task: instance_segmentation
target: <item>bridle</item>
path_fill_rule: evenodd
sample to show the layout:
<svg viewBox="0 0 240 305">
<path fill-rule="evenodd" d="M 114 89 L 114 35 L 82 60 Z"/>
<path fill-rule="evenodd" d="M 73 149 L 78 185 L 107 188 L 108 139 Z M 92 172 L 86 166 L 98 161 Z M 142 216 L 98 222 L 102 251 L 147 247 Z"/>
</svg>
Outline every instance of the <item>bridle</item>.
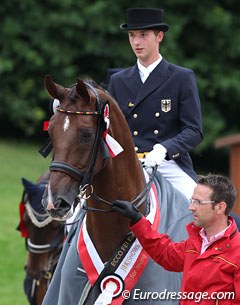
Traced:
<svg viewBox="0 0 240 305">
<path fill-rule="evenodd" d="M 65 114 L 76 115 L 85 115 L 98 116 L 96 136 L 94 141 L 91 158 L 87 171 L 81 171 L 72 165 L 65 162 L 59 161 L 53 161 L 50 166 L 50 171 L 55 171 L 62 172 L 72 177 L 80 182 L 84 185 L 91 183 L 92 174 L 101 140 L 102 134 L 106 125 L 103 119 L 103 109 L 101 101 L 96 89 L 88 83 L 84 84 L 93 92 L 96 97 L 96 111 L 71 111 L 64 109 L 59 106 L 56 109 L 57 111 Z"/>
<path fill-rule="evenodd" d="M 26 247 L 29 253 L 41 254 L 51 252 L 51 253 L 48 258 L 47 264 L 44 269 L 44 270 L 39 272 L 34 278 L 29 274 L 27 268 L 25 267 L 26 274 L 28 279 L 31 279 L 30 283 L 27 285 L 31 285 L 30 290 L 25 290 L 26 295 L 27 294 L 30 304 L 36 304 L 36 295 L 35 295 L 37 287 L 39 287 L 41 283 L 45 282 L 46 288 L 47 289 L 49 285 L 56 267 L 62 250 L 64 240 L 63 239 L 62 232 L 60 232 L 54 239 L 51 243 L 47 244 L 40 245 L 32 243 L 28 237 L 26 240 Z"/>
<path fill-rule="evenodd" d="M 48 258 L 47 263 L 44 268 L 44 270 L 40 271 L 35 277 L 31 277 L 25 265 L 25 269 L 27 277 L 30 281 L 28 285 L 31 285 L 29 290 L 25 290 L 26 295 L 27 294 L 30 304 L 36 304 L 36 295 L 35 295 L 37 287 L 40 287 L 41 283 L 45 283 L 47 289 L 49 285 L 56 267 L 62 250 L 64 240 L 63 235 L 63 231 L 60 231 L 54 239 L 48 244 L 43 244 L 39 245 L 31 242 L 29 238 L 26 238 L 26 248 L 29 253 L 33 253 L 39 255 L 46 253 L 50 253 Z"/>
<path fill-rule="evenodd" d="M 58 250 L 63 247 L 62 246 L 64 240 L 63 235 L 61 230 L 56 236 L 50 243 L 44 244 L 36 244 L 31 242 L 30 238 L 26 238 L 26 248 L 29 253 L 40 254 L 46 253 L 50 252 L 54 250 Z"/>
<path fill-rule="evenodd" d="M 60 231 L 57 235 L 50 243 L 46 244 L 38 244 L 32 243 L 30 239 L 26 237 L 26 248 L 29 253 L 38 254 L 40 255 L 46 253 L 52 253 L 49 255 L 48 262 L 46 268 L 37 275 L 36 278 L 32 278 L 33 282 L 38 286 L 39 285 L 41 280 L 44 279 L 50 282 L 50 278 L 51 279 L 59 258 L 63 245 L 64 240 L 63 235 L 63 231 Z M 29 275 L 27 271 L 26 269 L 26 271 L 29 277 Z"/>
<path fill-rule="evenodd" d="M 58 223 L 60 229 L 58 233 L 50 243 L 44 244 L 37 244 L 32 242 L 28 236 L 25 241 L 26 250 L 30 253 L 34 254 L 38 254 L 40 255 L 46 253 L 50 253 L 47 264 L 42 272 L 41 270 L 38 275 L 33 279 L 28 272 L 27 268 L 25 267 L 26 274 L 32 281 L 31 294 L 30 299 L 34 298 L 36 287 L 40 285 L 40 280 L 45 280 L 48 287 L 54 271 L 60 256 L 64 241 L 64 227 L 63 223 Z M 42 228 L 50 224 L 54 219 L 47 213 L 39 213 L 34 210 L 32 206 L 28 203 L 27 192 L 23 196 L 27 213 L 32 223 L 38 228 Z"/>
<path fill-rule="evenodd" d="M 86 201 L 88 198 L 92 198 L 96 201 L 102 202 L 110 206 L 113 206 L 113 203 L 104 199 L 97 195 L 93 192 L 93 186 L 91 185 L 83 185 L 85 186 L 80 186 L 79 189 L 80 191 L 78 197 L 77 195 L 77 200 L 81 203 L 81 207 L 83 210 L 97 212 L 104 212 L 109 213 L 113 212 L 112 210 L 108 210 L 95 208 L 86 206 Z M 156 174 L 157 169 L 157 165 L 155 168 L 154 166 L 152 173 L 150 174 L 150 178 L 148 182 L 146 184 L 142 192 L 137 195 L 130 203 L 136 207 L 134 208 L 136 208 L 140 207 L 143 203 L 147 201 L 148 203 L 149 192 Z M 87 188 L 90 188 L 90 193 L 86 196 Z"/>
<path fill-rule="evenodd" d="M 92 178 L 92 174 L 96 159 L 103 131 L 106 127 L 103 116 L 103 107 L 99 96 L 97 91 L 93 86 L 88 83 L 84 84 L 93 92 L 96 97 L 96 111 L 72 111 L 64 109 L 59 106 L 56 109 L 57 111 L 65 114 L 76 115 L 87 115 L 98 116 L 97 127 L 97 132 L 94 143 L 91 158 L 88 169 L 85 171 L 81 171 L 75 167 L 68 163 L 60 161 L 53 161 L 50 166 L 50 171 L 55 171 L 62 172 L 70 176 L 81 183 L 79 187 L 79 193 L 77 197 L 78 202 L 81 203 L 81 208 L 87 211 L 100 212 L 113 212 L 112 210 L 108 210 L 95 208 L 86 206 L 86 199 L 90 198 L 90 197 L 96 201 L 102 202 L 112 207 L 112 203 L 100 197 L 93 192 L 93 187 L 91 183 Z M 130 203 L 135 204 L 136 209 L 145 202 L 148 198 L 152 183 L 156 173 L 157 167 L 155 167 L 151 176 L 149 180 L 145 186 L 142 192 L 135 197 Z M 90 194 L 86 195 L 87 191 L 90 187 Z M 74 221 L 74 223 L 78 221 Z"/>
</svg>

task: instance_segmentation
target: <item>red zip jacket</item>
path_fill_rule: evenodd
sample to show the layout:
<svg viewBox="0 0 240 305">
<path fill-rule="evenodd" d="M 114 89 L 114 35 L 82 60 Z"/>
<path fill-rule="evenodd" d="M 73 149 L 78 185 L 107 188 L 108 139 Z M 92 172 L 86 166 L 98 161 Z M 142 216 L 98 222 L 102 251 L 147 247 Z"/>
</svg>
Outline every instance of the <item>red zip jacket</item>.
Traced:
<svg viewBox="0 0 240 305">
<path fill-rule="evenodd" d="M 240 304 L 240 234 L 237 229 L 236 223 L 232 217 L 228 217 L 232 222 L 231 226 L 227 229 L 224 235 L 221 239 L 216 241 L 202 254 L 200 255 L 202 240 L 199 234 L 200 228 L 191 223 L 187 225 L 187 229 L 189 236 L 187 240 L 180 242 L 173 242 L 169 236 L 165 234 L 160 234 L 152 229 L 150 222 L 144 216 L 142 219 L 135 224 L 131 226 L 131 229 L 139 240 L 146 252 L 160 265 L 164 268 L 170 271 L 183 272 L 183 278 L 181 292 L 178 292 L 177 298 L 180 300 L 180 304 L 189 305 L 233 305 Z"/>
</svg>

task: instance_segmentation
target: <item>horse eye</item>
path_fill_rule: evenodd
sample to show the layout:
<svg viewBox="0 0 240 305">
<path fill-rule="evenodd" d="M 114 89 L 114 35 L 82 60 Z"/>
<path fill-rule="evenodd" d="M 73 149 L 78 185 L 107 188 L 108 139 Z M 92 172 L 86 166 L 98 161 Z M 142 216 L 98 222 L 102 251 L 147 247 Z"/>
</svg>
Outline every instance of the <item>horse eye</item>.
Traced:
<svg viewBox="0 0 240 305">
<path fill-rule="evenodd" d="M 92 130 L 88 129 L 85 129 L 81 131 L 80 134 L 80 140 L 84 142 L 90 142 L 92 137 L 94 134 Z"/>
</svg>

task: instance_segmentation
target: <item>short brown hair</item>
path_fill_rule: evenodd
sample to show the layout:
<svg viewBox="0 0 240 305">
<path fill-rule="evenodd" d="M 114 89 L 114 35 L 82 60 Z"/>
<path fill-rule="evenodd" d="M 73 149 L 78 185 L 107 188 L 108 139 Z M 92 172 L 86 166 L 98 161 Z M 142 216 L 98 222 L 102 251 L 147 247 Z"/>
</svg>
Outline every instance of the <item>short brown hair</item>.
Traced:
<svg viewBox="0 0 240 305">
<path fill-rule="evenodd" d="M 198 183 L 198 184 L 205 185 L 209 186 L 213 191 L 212 193 L 211 200 L 215 201 L 215 203 L 222 202 L 222 201 L 226 203 L 227 207 L 225 211 L 225 215 L 229 215 L 229 214 L 233 207 L 236 199 L 237 193 L 236 189 L 235 188 L 230 181 L 228 177 L 220 175 L 209 174 L 205 176 L 199 176 Z"/>
</svg>

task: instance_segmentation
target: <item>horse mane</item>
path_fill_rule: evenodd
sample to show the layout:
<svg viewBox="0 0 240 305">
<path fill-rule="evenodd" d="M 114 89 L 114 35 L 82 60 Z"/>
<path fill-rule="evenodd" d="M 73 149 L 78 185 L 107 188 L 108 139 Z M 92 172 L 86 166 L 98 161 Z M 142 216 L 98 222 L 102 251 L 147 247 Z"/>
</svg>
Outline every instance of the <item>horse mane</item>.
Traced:
<svg viewBox="0 0 240 305">
<path fill-rule="evenodd" d="M 83 79 L 84 82 L 89 84 L 95 88 L 99 89 L 103 89 L 94 79 L 86 77 L 86 78 Z"/>
<path fill-rule="evenodd" d="M 87 83 L 95 88 L 100 90 L 100 97 L 103 102 L 107 101 L 103 99 L 102 100 L 103 94 L 107 95 L 108 99 L 107 99 L 111 104 L 111 106 L 115 105 L 117 109 L 118 107 L 118 120 L 120 119 L 119 114 L 121 117 L 121 121 L 125 121 L 125 124 L 128 126 L 127 122 L 123 113 L 114 97 L 109 93 L 109 91 L 97 83 L 94 79 L 87 77 L 82 80 L 86 83 Z M 115 113 L 115 111 L 110 111 L 110 116 L 114 114 L 112 113 Z M 121 123 L 122 125 L 122 122 Z"/>
</svg>

